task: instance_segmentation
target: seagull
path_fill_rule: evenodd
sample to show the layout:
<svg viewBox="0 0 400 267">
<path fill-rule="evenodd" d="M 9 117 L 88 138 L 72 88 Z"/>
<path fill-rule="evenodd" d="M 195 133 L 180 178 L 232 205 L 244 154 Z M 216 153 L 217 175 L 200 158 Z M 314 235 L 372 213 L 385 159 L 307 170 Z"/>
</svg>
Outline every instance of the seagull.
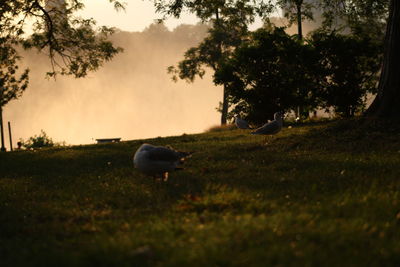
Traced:
<svg viewBox="0 0 400 267">
<path fill-rule="evenodd" d="M 240 129 L 252 129 L 249 125 L 247 121 L 244 120 L 237 116 L 235 118 L 235 125 Z"/>
<path fill-rule="evenodd" d="M 167 181 L 169 172 L 179 169 L 183 169 L 178 165 L 181 165 L 185 159 L 191 155 L 191 152 L 183 152 L 177 151 L 170 147 L 155 146 L 150 144 L 144 143 L 138 149 L 135 153 L 133 160 L 134 166 L 136 168 L 144 174 L 152 176 L 156 178 L 161 176 L 162 181 Z"/>
<path fill-rule="evenodd" d="M 274 120 L 265 124 L 262 126 L 256 129 L 255 131 L 251 132 L 251 134 L 258 135 L 272 135 L 277 133 L 282 129 L 283 121 L 283 114 L 280 112 L 276 112 L 274 115 Z"/>
</svg>

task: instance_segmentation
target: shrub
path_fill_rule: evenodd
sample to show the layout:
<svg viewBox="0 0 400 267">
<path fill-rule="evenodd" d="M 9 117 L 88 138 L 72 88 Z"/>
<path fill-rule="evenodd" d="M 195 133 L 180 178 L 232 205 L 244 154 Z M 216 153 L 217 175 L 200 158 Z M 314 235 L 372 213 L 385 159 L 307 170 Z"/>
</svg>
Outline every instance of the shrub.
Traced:
<svg viewBox="0 0 400 267">
<path fill-rule="evenodd" d="M 52 147 L 55 145 L 53 141 L 45 132 L 46 131 L 41 130 L 41 132 L 39 135 L 35 135 L 32 137 L 31 137 L 26 141 L 21 140 L 22 146 L 23 146 L 28 149 L 40 148 L 45 147 Z"/>
<path fill-rule="evenodd" d="M 365 108 L 365 101 L 367 94 L 375 92 L 378 79 L 378 74 L 380 67 L 380 48 L 379 43 L 366 37 L 361 37 L 350 35 L 337 34 L 336 32 L 323 32 L 317 31 L 312 34 L 309 41 L 313 46 L 318 55 L 318 61 L 323 70 L 322 81 L 318 91 L 321 102 L 321 106 L 326 109 L 333 108 L 335 113 L 343 117 L 351 117 Z"/>
<path fill-rule="evenodd" d="M 230 60 L 215 74 L 216 80 L 221 84 L 225 84 L 229 90 L 232 113 L 239 114 L 249 122 L 257 124 L 265 122 L 267 118 L 273 118 L 273 114 L 278 111 L 286 111 L 293 110 L 299 106 L 312 108 L 317 106 L 314 90 L 317 86 L 319 76 L 317 62 L 317 55 L 311 46 L 300 42 L 296 37 L 288 35 L 283 28 L 263 28 L 252 33 L 251 38 L 237 49 Z"/>
</svg>

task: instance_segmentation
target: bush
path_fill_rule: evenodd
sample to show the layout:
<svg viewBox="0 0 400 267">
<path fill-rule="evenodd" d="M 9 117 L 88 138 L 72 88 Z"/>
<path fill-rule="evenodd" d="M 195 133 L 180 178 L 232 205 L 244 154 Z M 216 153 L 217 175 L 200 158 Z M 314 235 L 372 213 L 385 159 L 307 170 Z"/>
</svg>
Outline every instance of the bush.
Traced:
<svg viewBox="0 0 400 267">
<path fill-rule="evenodd" d="M 237 114 L 251 123 L 258 124 L 265 122 L 267 118 L 272 118 L 274 113 L 278 111 L 292 111 L 300 107 L 307 115 L 310 110 L 321 108 L 328 110 L 333 109 L 336 114 L 343 117 L 351 117 L 364 109 L 367 94 L 375 92 L 381 58 L 380 43 L 364 36 L 345 35 L 334 32 L 316 31 L 305 42 L 300 42 L 297 37 L 286 34 L 283 28 L 270 27 L 260 29 L 252 33 L 249 39 L 240 46 L 215 74 L 215 81 L 226 86 L 229 92 L 229 99 L 232 109 L 230 116 Z"/>
<path fill-rule="evenodd" d="M 317 62 L 317 55 L 311 46 L 300 42 L 295 36 L 289 36 L 283 28 L 263 28 L 252 33 L 251 38 L 235 51 L 232 57 L 215 75 L 218 82 L 227 86 L 230 96 L 230 102 L 233 106 L 232 113 L 239 114 L 248 121 L 255 124 L 264 123 L 268 117 L 272 120 L 274 112 L 294 110 L 299 106 L 312 108 L 317 106 L 316 97 L 313 91 L 317 86 L 319 76 Z"/>
<path fill-rule="evenodd" d="M 41 134 L 32 136 L 26 141 L 21 140 L 22 146 L 23 146 L 28 149 L 40 148 L 47 147 L 52 147 L 55 145 L 52 139 L 42 130 L 41 129 Z"/>
<path fill-rule="evenodd" d="M 309 41 L 318 55 L 318 61 L 323 70 L 320 84 L 318 92 L 321 102 L 321 106 L 326 109 L 333 108 L 335 113 L 343 117 L 351 117 L 365 108 L 365 101 L 367 93 L 375 93 L 381 59 L 379 43 L 368 38 L 355 36 L 338 34 L 335 32 L 321 32 L 317 31 L 312 34 Z"/>
</svg>

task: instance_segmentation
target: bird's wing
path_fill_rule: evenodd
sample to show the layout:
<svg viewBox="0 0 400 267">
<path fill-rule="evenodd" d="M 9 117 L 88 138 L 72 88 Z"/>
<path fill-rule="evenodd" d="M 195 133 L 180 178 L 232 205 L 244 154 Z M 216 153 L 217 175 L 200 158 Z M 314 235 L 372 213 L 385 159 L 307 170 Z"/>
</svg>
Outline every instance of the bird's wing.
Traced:
<svg viewBox="0 0 400 267">
<path fill-rule="evenodd" d="M 173 162 L 182 160 L 190 156 L 194 152 L 183 152 L 174 150 L 171 148 L 163 147 L 159 146 L 161 147 L 155 147 L 150 151 L 148 152 L 149 154 L 148 158 L 151 160 L 162 161 L 169 161 Z"/>
<path fill-rule="evenodd" d="M 279 123 L 275 120 L 265 124 L 259 128 L 258 128 L 251 134 L 263 134 L 267 135 L 269 134 L 273 134 L 280 130 Z"/>
<path fill-rule="evenodd" d="M 149 158 L 150 160 L 167 161 L 176 161 L 180 159 L 181 157 L 179 153 L 179 152 L 172 150 L 168 148 L 162 147 L 155 147 L 150 151 L 149 152 Z"/>
</svg>

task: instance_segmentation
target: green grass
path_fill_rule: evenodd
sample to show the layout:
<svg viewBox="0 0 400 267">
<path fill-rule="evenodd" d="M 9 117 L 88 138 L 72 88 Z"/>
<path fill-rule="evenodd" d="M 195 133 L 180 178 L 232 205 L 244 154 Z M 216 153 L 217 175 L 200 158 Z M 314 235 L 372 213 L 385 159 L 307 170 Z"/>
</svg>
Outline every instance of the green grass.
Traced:
<svg viewBox="0 0 400 267">
<path fill-rule="evenodd" d="M 168 183 L 156 182 L 133 169 L 132 156 L 143 140 L 104 145 L 95 145 L 4 153 L 0 153 L 0 266 L 247 266 L 400 266 L 400 130 L 398 126 L 360 120 L 308 124 L 283 130 L 264 145 L 264 137 L 250 135 L 244 130 L 213 131 L 203 134 L 145 140 L 156 145 L 170 145 L 178 149 L 197 152 L 186 163 L 186 170 L 171 173 Z"/>
</svg>

